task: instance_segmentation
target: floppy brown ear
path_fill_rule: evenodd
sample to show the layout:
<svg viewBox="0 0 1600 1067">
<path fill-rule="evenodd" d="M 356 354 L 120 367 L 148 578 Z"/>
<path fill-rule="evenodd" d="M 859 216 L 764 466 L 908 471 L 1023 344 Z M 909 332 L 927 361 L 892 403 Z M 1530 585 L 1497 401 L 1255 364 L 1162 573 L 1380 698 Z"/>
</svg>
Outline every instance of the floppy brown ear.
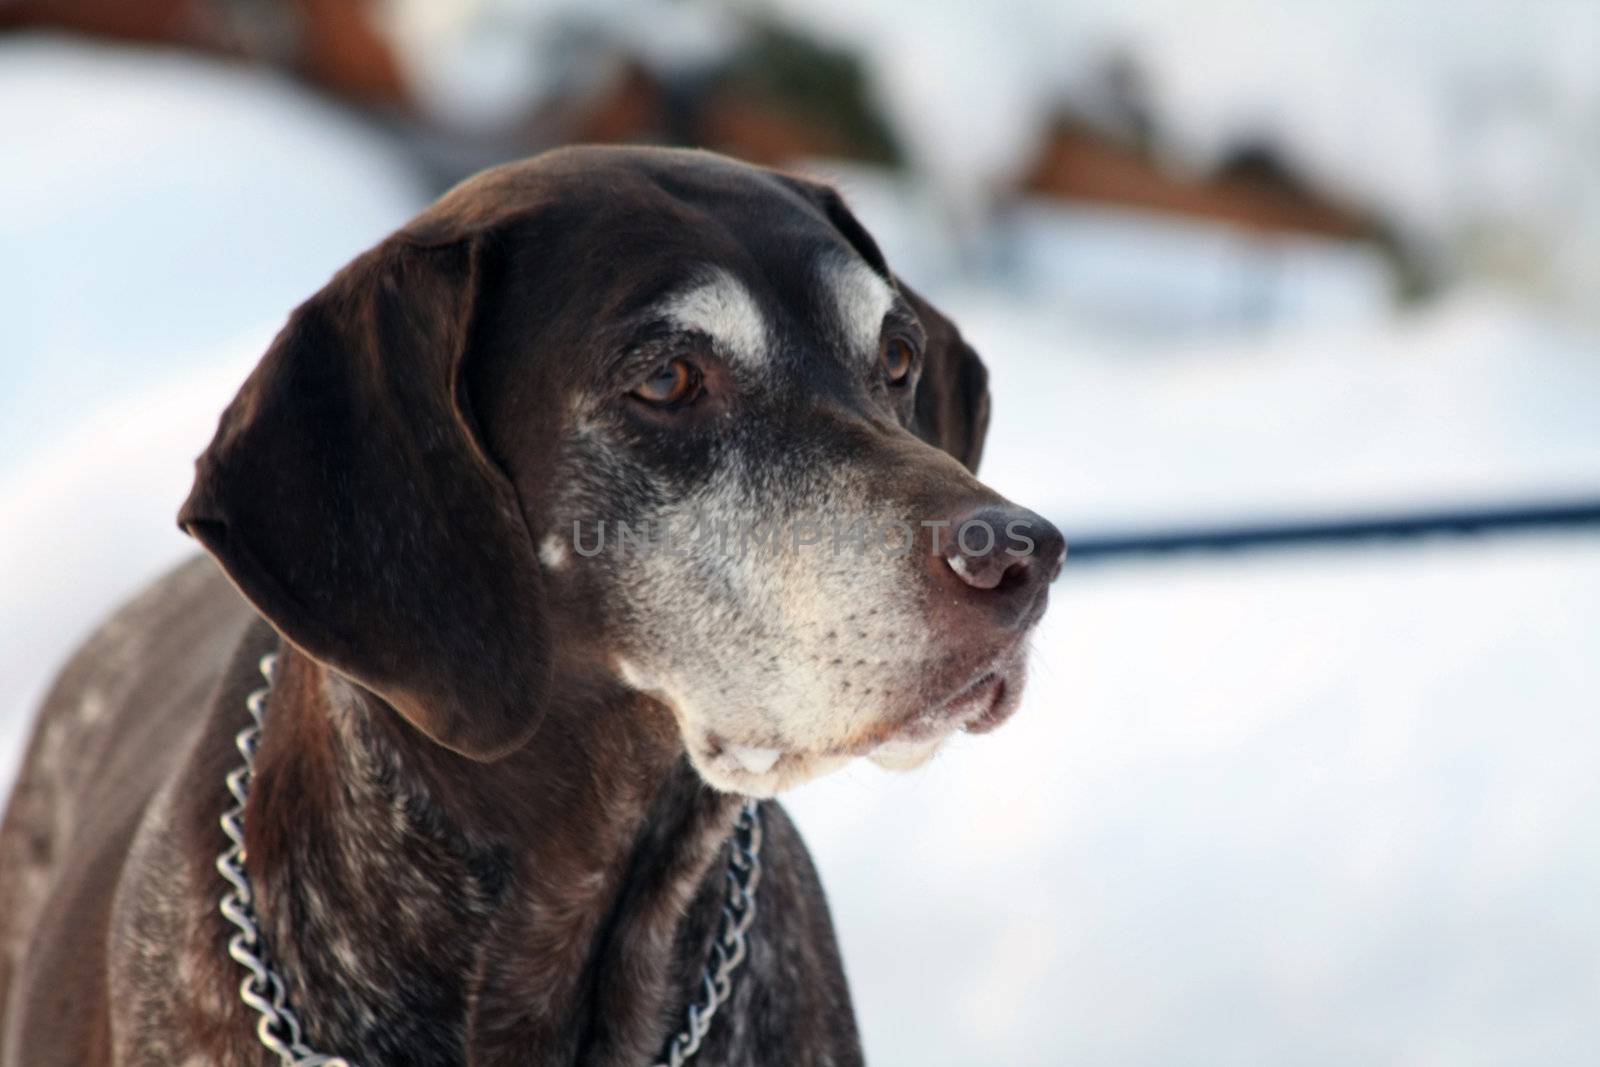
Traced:
<svg viewBox="0 0 1600 1067">
<path fill-rule="evenodd" d="M 548 682 L 549 642 L 541 575 L 515 490 L 479 444 L 461 382 L 483 270 L 477 239 L 424 248 L 393 238 L 353 262 L 295 313 L 223 415 L 214 441 L 197 462 L 196 481 L 178 522 L 214 555 L 240 590 L 282 634 L 305 652 L 379 695 L 432 739 L 472 758 L 492 759 L 524 744 L 537 724 Z"/>
<path fill-rule="evenodd" d="M 971 471 L 976 472 L 981 458 L 990 417 L 991 405 L 986 367 L 974 349 L 965 342 L 955 324 L 902 282 L 899 290 L 918 315 L 926 333 L 925 363 L 916 393 L 912 429 L 919 437 L 958 458 Z"/>
</svg>

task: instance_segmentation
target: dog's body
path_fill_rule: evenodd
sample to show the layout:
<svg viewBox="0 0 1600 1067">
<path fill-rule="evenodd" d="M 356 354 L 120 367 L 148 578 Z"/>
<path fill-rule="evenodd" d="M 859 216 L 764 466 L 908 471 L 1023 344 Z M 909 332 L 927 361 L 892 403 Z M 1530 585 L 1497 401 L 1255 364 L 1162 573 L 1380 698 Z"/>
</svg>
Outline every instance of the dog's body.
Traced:
<svg viewBox="0 0 1600 1067">
<path fill-rule="evenodd" d="M 645 1064 L 658 1057 L 694 997 L 723 911 L 725 844 L 743 795 L 766 796 L 857 755 L 914 765 L 954 730 L 990 728 L 1015 706 L 1025 639 L 1064 551 L 1054 529 L 982 488 L 949 454 L 975 465 L 988 411 L 981 365 L 943 317 L 893 281 L 870 239 L 828 189 L 694 153 L 585 150 L 556 153 L 472 181 L 345 271 L 296 315 L 224 417 L 180 520 L 219 560 L 188 563 L 121 611 L 75 657 L 46 701 L 0 835 L 0 1063 L 30 1065 L 265 1064 L 218 907 L 225 785 L 262 653 L 280 654 L 245 817 L 248 863 L 263 940 L 316 1049 L 362 1064 Z M 745 964 L 696 1061 L 708 1064 L 854 1064 L 862 1058 L 823 895 L 802 844 L 776 804 L 767 803 L 759 907 Z M 888 513 L 1000 524 L 1038 550 L 1007 560 L 994 542 L 862 562 L 795 554 L 590 556 L 569 525 Z"/>
<path fill-rule="evenodd" d="M 257 868 L 260 917 L 319 1047 L 339 1049 L 356 1064 L 641 1064 L 652 1062 L 697 986 L 724 895 L 721 854 L 735 799 L 702 789 L 682 760 L 649 759 L 646 736 L 569 737 L 553 747 L 528 748 L 493 766 L 519 793 L 515 822 L 500 837 L 458 826 L 417 787 L 434 774 L 456 795 L 487 769 L 436 747 L 404 753 L 405 736 L 315 739 L 276 720 L 263 753 L 259 794 L 302 759 L 319 762 L 338 798 L 284 795 L 279 853 Z M 224 952 L 230 932 L 216 907 L 224 885 L 212 864 L 225 843 L 216 821 L 228 802 L 222 776 L 240 761 L 232 738 L 248 722 L 244 695 L 260 684 L 257 657 L 280 643 L 209 560 L 192 561 L 126 607 L 73 658 L 45 706 L 0 839 L 0 930 L 5 951 L 0 991 L 8 994 L 3 1062 L 31 1067 L 271 1063 L 236 992 L 242 974 Z M 701 1054 L 705 1063 L 772 1064 L 776 1049 L 796 1063 L 860 1063 L 855 1026 L 823 898 L 804 848 L 776 804 L 764 804 L 764 871 L 748 961 Z M 450 801 L 495 804 L 495 785 L 480 780 Z"/>
</svg>

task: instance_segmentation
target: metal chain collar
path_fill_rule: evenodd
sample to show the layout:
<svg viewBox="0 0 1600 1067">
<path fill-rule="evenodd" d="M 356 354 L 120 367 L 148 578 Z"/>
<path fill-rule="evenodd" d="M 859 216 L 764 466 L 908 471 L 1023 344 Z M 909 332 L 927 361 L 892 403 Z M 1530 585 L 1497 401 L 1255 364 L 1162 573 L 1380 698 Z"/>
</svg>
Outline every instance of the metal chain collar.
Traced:
<svg viewBox="0 0 1600 1067">
<path fill-rule="evenodd" d="M 254 910 L 252 889 L 245 866 L 243 817 L 276 663 L 275 653 L 262 656 L 258 667 L 267 684 L 249 694 L 245 701 L 252 720 L 234 739 L 244 762 L 226 775 L 225 782 L 235 804 L 221 816 L 220 824 L 230 843 L 216 859 L 216 869 L 230 885 L 220 899 L 220 912 L 237 929 L 228 942 L 228 953 L 247 973 L 239 988 L 240 999 L 258 1014 L 256 1033 L 262 1045 L 278 1057 L 282 1067 L 355 1067 L 347 1058 L 315 1052 L 304 1042 L 302 1025 L 288 1005 L 286 984 L 271 964 Z M 761 877 L 762 824 L 757 800 L 746 800 L 736 822 L 725 876 L 728 888 L 719 931 L 701 978 L 700 998 L 686 1009 L 686 1026 L 671 1039 L 664 1056 L 650 1067 L 680 1067 L 697 1054 L 715 1016 L 731 995 L 734 974 L 747 957 L 746 934 L 755 917 L 755 896 Z"/>
</svg>

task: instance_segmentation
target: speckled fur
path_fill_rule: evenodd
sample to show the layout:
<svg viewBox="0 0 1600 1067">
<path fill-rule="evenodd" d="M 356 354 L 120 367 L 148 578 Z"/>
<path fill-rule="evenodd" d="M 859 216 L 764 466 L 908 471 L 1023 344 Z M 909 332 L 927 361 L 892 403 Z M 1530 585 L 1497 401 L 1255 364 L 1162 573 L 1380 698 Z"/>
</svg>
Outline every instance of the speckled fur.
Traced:
<svg viewBox="0 0 1600 1067">
<path fill-rule="evenodd" d="M 287 647 L 246 820 L 262 925 L 316 1044 L 367 1064 L 641 1064 L 658 1053 L 694 990 L 721 912 L 723 851 L 737 799 L 707 789 L 671 745 L 665 724 L 617 688 L 618 707 L 594 727 L 634 714 L 642 729 L 600 737 L 576 723 L 485 771 L 472 769 Z M 118 854 L 123 869 L 113 897 L 98 905 L 61 899 L 68 879 L 106 891 L 70 853 L 89 830 L 76 819 L 35 829 L 33 812 L 58 809 L 48 795 L 63 786 L 57 765 L 31 759 L 1 833 L 8 975 L 77 974 L 107 995 L 97 1004 L 30 981 L 9 1003 L 5 1064 L 267 1064 L 235 992 L 240 973 L 224 952 L 229 929 L 215 912 L 222 884 L 211 863 L 224 843 L 215 819 L 227 802 L 220 776 L 236 760 L 230 738 L 246 721 L 243 697 L 259 683 L 255 660 L 280 643 L 207 561 L 194 561 L 150 590 L 85 647 L 107 665 L 141 641 L 151 682 L 137 720 L 115 712 L 103 730 L 141 721 L 154 731 L 138 776 L 156 783 Z M 734 1005 L 722 1014 L 701 1063 L 766 1065 L 772 1040 L 793 1042 L 795 1027 L 816 1027 L 815 1052 L 797 1052 L 796 1063 L 859 1064 L 853 1018 L 819 885 L 802 845 L 778 806 L 766 804 L 762 911 Z M 76 940 L 83 968 L 66 967 L 39 937 L 103 912 L 110 951 Z M 67 718 L 104 674 L 72 669 L 47 704 L 36 734 Z M 79 737 L 73 783 L 104 769 L 107 734 Z M 163 699 L 160 683 L 191 672 L 197 656 L 210 657 L 211 686 L 188 682 Z M 237 646 L 170 629 L 180 618 L 204 620 Z M 610 756 L 584 765 L 580 750 L 592 745 Z"/>
<path fill-rule="evenodd" d="M 1004 502 L 972 477 L 988 416 L 984 368 L 949 322 L 892 277 L 871 239 L 828 188 L 699 153 L 581 148 L 486 172 L 353 263 L 297 312 L 224 415 L 179 520 L 215 557 L 181 566 L 113 617 L 68 664 L 41 713 L 0 831 L 0 1067 L 268 1065 L 225 948 L 231 929 L 217 911 L 225 781 L 263 652 L 280 656 L 244 822 L 260 927 L 314 1046 L 369 1067 L 637 1066 L 660 1054 L 694 995 L 721 913 L 726 842 L 742 795 L 765 796 L 858 754 L 901 752 L 902 729 L 990 661 L 1010 670 L 1044 599 L 1034 571 L 1024 598 L 976 594 L 935 560 L 792 551 L 759 557 L 579 557 L 563 539 L 573 520 L 719 523 L 937 514 Z M 696 1063 L 705 1067 L 852 1067 L 862 1056 L 824 896 L 803 845 L 778 804 L 766 801 L 761 903 L 745 966 Z M 677 352 L 693 351 L 714 378 L 707 400 L 669 425 L 625 400 L 631 382 Z M 884 385 L 875 346 L 892 328 L 927 338 L 914 388 Z"/>
</svg>

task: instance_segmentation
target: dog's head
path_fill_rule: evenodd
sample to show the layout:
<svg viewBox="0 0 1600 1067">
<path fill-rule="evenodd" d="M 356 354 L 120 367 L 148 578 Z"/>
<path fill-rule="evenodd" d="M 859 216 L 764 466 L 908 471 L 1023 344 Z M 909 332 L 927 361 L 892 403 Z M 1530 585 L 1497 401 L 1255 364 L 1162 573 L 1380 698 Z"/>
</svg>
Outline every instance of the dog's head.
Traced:
<svg viewBox="0 0 1600 1067">
<path fill-rule="evenodd" d="M 917 764 L 953 731 L 994 726 L 1016 705 L 1026 645 L 1065 550 L 1057 530 L 1004 500 L 973 478 L 989 416 L 985 368 L 952 324 L 894 276 L 871 238 L 830 188 L 699 152 L 567 148 L 474 177 L 353 264 L 297 311 L 224 416 L 178 521 L 214 554 L 245 594 L 297 646 L 380 696 L 438 743 L 485 760 L 528 743 L 557 675 L 596 668 L 670 709 L 694 766 L 715 787 L 764 796 L 860 754 L 894 766 Z"/>
</svg>

